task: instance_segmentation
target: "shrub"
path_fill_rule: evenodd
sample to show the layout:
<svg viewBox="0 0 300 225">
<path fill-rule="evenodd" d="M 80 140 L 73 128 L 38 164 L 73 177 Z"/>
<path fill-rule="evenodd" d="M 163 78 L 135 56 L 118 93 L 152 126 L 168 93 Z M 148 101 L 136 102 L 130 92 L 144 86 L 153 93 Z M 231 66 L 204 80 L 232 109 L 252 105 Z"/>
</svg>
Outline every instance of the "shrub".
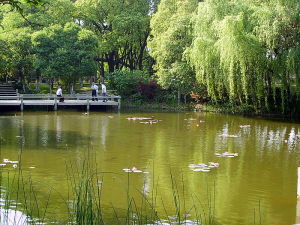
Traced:
<svg viewBox="0 0 300 225">
<path fill-rule="evenodd" d="M 124 71 L 118 71 L 111 73 L 106 76 L 108 80 L 108 88 L 117 90 L 118 94 L 131 100 L 136 101 L 151 101 L 155 99 L 162 91 L 160 85 L 158 85 L 156 81 L 151 78 L 148 74 L 144 72 L 139 70 L 131 71 L 126 70 Z"/>
<path fill-rule="evenodd" d="M 142 80 L 147 81 L 149 80 L 149 76 L 144 72 L 139 70 L 131 71 L 126 70 L 124 71 L 118 71 L 111 73 L 107 74 L 108 84 L 108 88 L 111 89 L 117 90 L 118 94 L 122 96 L 123 97 L 129 97 L 137 93 L 137 82 Z"/>
<path fill-rule="evenodd" d="M 157 82 L 153 80 L 146 82 L 143 80 L 139 80 L 137 83 L 137 90 L 140 94 L 144 100 L 149 101 L 154 100 L 156 96 L 158 96 L 161 92 L 161 88 L 159 84 L 157 84 Z"/>
</svg>

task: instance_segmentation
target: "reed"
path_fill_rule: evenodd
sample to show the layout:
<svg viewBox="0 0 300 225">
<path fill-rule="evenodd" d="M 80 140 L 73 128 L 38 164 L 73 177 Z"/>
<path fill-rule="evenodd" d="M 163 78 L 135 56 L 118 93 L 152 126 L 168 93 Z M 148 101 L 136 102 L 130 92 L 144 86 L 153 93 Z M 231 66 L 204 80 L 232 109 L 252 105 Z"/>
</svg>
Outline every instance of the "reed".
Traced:
<svg viewBox="0 0 300 225">
<path fill-rule="evenodd" d="M 134 174 L 127 173 L 126 183 L 124 184 L 125 190 L 124 198 L 127 197 L 127 205 L 124 213 L 111 204 L 113 221 L 107 218 L 103 212 L 102 199 L 103 179 L 102 174 L 98 169 L 97 163 L 88 155 L 79 165 L 75 163 L 66 163 L 67 177 L 69 184 L 69 196 L 66 203 L 69 207 L 66 221 L 57 221 L 58 224 L 95 225 L 141 225 L 192 224 L 211 225 L 216 224 L 215 219 L 215 206 L 214 202 L 215 194 L 207 188 L 208 196 L 208 200 L 203 205 L 198 196 L 191 194 L 186 190 L 184 177 L 183 174 L 178 182 L 170 171 L 170 183 L 172 191 L 173 207 L 166 207 L 164 199 L 158 200 L 159 192 L 159 177 L 154 179 L 156 175 L 154 169 L 152 172 L 152 190 L 149 194 L 145 189 L 146 183 L 144 182 L 142 191 L 133 187 L 135 193 L 139 198 L 138 200 L 131 195 L 131 177 Z M 50 187 L 45 200 L 45 196 L 41 199 L 35 183 L 31 177 L 22 170 L 22 154 L 19 154 L 19 167 L 14 170 L 5 170 L 0 167 L 0 195 L 5 203 L 0 209 L 5 210 L 5 213 L 0 213 L 1 219 L 1 224 L 24 225 L 51 224 L 55 219 L 48 217 L 51 200 L 52 189 Z M 193 206 L 186 207 L 186 197 L 190 195 L 193 200 Z M 16 213 L 12 220 L 10 214 L 12 209 Z M 193 214 L 193 220 L 188 220 L 188 214 Z M 158 209 L 161 205 L 164 209 L 162 213 Z M 18 212 L 22 212 L 22 218 L 17 216 Z M 1 155 L 1 141 L 0 143 L 0 157 Z"/>
<path fill-rule="evenodd" d="M 22 169 L 22 156 L 24 140 L 22 138 L 20 141 L 20 150 L 18 156 L 18 164 L 17 168 L 6 168 L 0 167 L 0 201 L 4 203 L 0 207 L 0 223 L 4 225 L 29 225 L 44 224 L 46 220 L 46 214 L 48 210 L 48 204 L 50 200 L 51 196 L 51 190 L 46 196 L 46 203 L 43 207 L 40 203 L 38 193 L 35 188 L 34 182 L 30 176 L 25 176 Z M 0 138 L 0 158 L 2 158 L 2 143 L 4 139 Z"/>
</svg>

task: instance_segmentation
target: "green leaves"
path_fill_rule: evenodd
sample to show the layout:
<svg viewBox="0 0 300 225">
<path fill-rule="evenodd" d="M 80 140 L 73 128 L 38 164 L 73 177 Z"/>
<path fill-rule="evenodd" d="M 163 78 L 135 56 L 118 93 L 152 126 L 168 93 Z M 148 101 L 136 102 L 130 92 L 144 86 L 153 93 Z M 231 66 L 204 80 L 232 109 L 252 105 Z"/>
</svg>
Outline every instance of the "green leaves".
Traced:
<svg viewBox="0 0 300 225">
<path fill-rule="evenodd" d="M 150 53 L 156 60 L 155 66 L 160 84 L 166 87 L 181 88 L 187 91 L 192 90 L 196 77 L 199 86 L 204 85 L 210 97 L 216 101 L 226 102 L 230 101 L 233 104 L 252 104 L 256 107 L 271 110 L 269 102 L 273 101 L 276 110 L 286 111 L 287 105 L 291 106 L 291 99 L 298 99 L 299 88 L 299 49 L 300 35 L 299 31 L 300 25 L 300 2 L 293 0 L 289 1 L 277 0 L 255 0 L 240 0 L 230 1 L 208 0 L 201 2 L 189 0 L 162 0 L 151 21 L 151 36 L 149 40 Z M 275 96 L 280 92 L 282 96 Z"/>
<path fill-rule="evenodd" d="M 146 41 L 149 34 L 149 24 L 150 18 L 149 14 L 150 6 L 148 0 L 138 0 L 134 1 L 128 0 L 123 1 L 115 0 L 79 0 L 75 2 L 78 12 L 78 17 L 83 23 L 84 27 L 94 32 L 97 36 L 100 44 L 99 45 L 98 53 L 100 61 L 108 64 L 109 72 L 112 72 L 116 69 L 128 68 L 131 70 L 138 69 L 142 69 L 143 61 L 147 55 L 146 48 Z"/>
<path fill-rule="evenodd" d="M 278 1 L 221 1 L 211 0 L 199 4 L 198 8 L 198 12 L 195 18 L 194 38 L 192 44 L 186 51 L 190 64 L 195 70 L 199 82 L 207 86 L 209 95 L 216 100 L 223 100 L 222 93 L 227 95 L 231 102 L 237 104 L 242 104 L 250 102 L 255 105 L 260 105 L 262 101 L 265 101 L 265 107 L 268 107 L 267 102 L 271 99 L 272 93 L 271 89 L 279 84 L 284 86 L 285 92 L 289 90 L 294 82 L 290 78 L 291 70 L 287 67 L 293 67 L 294 63 L 286 63 L 288 55 L 294 58 L 294 48 L 298 46 L 300 36 L 295 33 L 295 27 L 299 18 L 299 11 L 292 10 L 292 8 L 299 9 L 299 3 L 288 4 Z"/>
<path fill-rule="evenodd" d="M 81 28 L 77 25 L 68 23 L 63 27 L 58 25 L 54 25 L 34 33 L 32 40 L 35 50 L 35 54 L 37 58 L 36 65 L 44 76 L 59 78 L 67 84 L 69 84 L 77 80 L 78 77 L 83 76 L 90 76 L 96 74 L 96 65 L 94 59 L 95 55 L 95 50 L 98 44 L 96 37 L 91 32 Z"/>
<path fill-rule="evenodd" d="M 156 68 L 159 82 L 163 87 L 168 88 L 180 89 L 183 92 L 188 92 L 192 89 L 195 82 L 195 73 L 187 63 L 184 54 L 186 48 L 190 46 L 192 39 L 191 30 L 192 32 L 192 26 L 191 15 L 195 12 L 198 1 L 188 0 L 181 0 L 177 1 L 169 0 L 162 0 L 158 8 L 158 12 L 153 17 L 151 21 L 151 27 L 152 31 L 149 40 L 148 45 L 150 49 L 150 55 L 156 59 Z"/>
</svg>

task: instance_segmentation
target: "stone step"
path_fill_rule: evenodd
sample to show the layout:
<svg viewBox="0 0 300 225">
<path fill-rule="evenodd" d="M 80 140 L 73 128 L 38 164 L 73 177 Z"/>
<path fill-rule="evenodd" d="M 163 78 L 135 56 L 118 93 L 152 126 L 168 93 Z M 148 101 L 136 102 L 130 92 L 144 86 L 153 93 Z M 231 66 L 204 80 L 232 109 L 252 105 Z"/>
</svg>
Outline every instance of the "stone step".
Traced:
<svg viewBox="0 0 300 225">
<path fill-rule="evenodd" d="M 17 96 L 17 94 L 15 93 L 0 93 L 1 96 Z"/>
<path fill-rule="evenodd" d="M 14 89 L 1 89 L 0 87 L 0 91 L 17 91 Z"/>
<path fill-rule="evenodd" d="M 0 84 L 0 97 L 10 96 L 11 97 L 17 97 L 17 93 L 16 90 L 11 86 L 13 85 L 7 84 Z"/>
</svg>

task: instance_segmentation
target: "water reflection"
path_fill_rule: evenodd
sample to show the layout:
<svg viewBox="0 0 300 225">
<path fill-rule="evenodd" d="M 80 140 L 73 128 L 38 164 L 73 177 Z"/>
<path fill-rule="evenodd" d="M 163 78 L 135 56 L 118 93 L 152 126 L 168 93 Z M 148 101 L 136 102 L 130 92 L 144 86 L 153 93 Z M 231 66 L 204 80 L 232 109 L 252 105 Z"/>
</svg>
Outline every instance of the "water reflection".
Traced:
<svg viewBox="0 0 300 225">
<path fill-rule="evenodd" d="M 88 154 L 96 163 L 103 179 L 103 205 L 107 207 L 107 217 L 111 217 L 110 211 L 112 203 L 120 212 L 126 210 L 128 179 L 131 193 L 138 203 L 142 201 L 141 192 L 150 198 L 157 189 L 157 211 L 166 218 L 164 206 L 171 215 L 175 215 L 173 197 L 171 173 L 177 184 L 178 192 L 187 208 L 192 207 L 196 196 L 205 206 L 209 202 L 215 206 L 214 215 L 221 224 L 259 224 L 261 219 L 263 224 L 295 224 L 296 212 L 297 171 L 298 163 L 300 124 L 295 124 L 234 116 L 203 113 L 138 113 L 132 114 L 92 113 L 85 115 L 81 113 L 59 112 L 50 113 L 25 113 L 20 116 L 12 117 L 6 116 L 0 117 L 0 135 L 3 139 L 1 158 L 16 158 L 20 149 L 20 141 L 24 140 L 22 147 L 22 165 L 37 183 L 37 189 L 42 193 L 53 187 L 57 192 L 53 197 L 52 210 L 57 215 L 63 215 L 66 207 L 60 196 L 68 196 L 66 167 L 71 161 L 79 165 Z M 221 166 L 207 173 L 191 171 L 187 165 L 216 161 Z M 158 123 L 154 124 L 128 120 L 127 117 L 147 117 L 157 119 Z M 151 173 L 147 174 L 124 173 L 122 169 L 135 167 Z M 223 157 L 219 158 L 214 154 L 226 152 L 238 153 L 238 157 L 231 158 Z M 194 219 L 193 213 L 189 221 Z M 20 139 L 15 136 L 25 137 Z"/>
</svg>

